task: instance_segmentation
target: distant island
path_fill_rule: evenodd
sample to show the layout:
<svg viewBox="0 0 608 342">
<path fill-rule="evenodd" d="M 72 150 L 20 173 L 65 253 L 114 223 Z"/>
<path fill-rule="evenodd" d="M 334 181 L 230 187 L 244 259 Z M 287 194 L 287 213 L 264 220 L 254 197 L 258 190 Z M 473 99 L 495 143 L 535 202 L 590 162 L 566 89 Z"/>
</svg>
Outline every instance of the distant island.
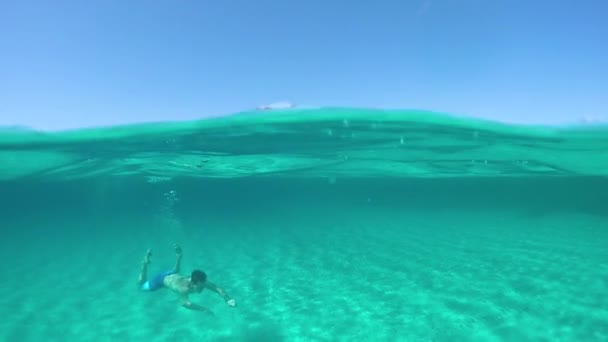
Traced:
<svg viewBox="0 0 608 342">
<path fill-rule="evenodd" d="M 278 102 L 266 105 L 264 105 L 256 107 L 256 110 L 264 111 L 269 110 L 278 110 L 295 108 L 295 104 L 291 103 L 293 102 L 283 101 L 285 102 Z"/>
</svg>

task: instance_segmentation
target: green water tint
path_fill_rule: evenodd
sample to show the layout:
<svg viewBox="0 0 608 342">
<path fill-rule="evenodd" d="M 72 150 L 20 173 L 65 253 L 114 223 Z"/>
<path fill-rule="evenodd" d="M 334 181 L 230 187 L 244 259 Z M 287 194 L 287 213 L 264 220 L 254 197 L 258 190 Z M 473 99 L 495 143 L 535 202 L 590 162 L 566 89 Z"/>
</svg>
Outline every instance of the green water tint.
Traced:
<svg viewBox="0 0 608 342">
<path fill-rule="evenodd" d="M 50 179 L 69 179 L 109 175 L 143 175 L 153 182 L 167 180 L 177 176 L 210 177 L 236 177 L 258 175 L 298 177 L 432 177 L 558 175 L 567 176 L 608 175 L 608 127 L 540 127 L 505 125 L 486 121 L 458 118 L 433 113 L 350 109 L 314 109 L 247 113 L 199 121 L 147 124 L 47 133 L 28 131 L 0 131 L 0 180 L 27 177 Z"/>
<path fill-rule="evenodd" d="M 0 132 L 0 256 L 3 277 L 0 287 L 0 339 L 4 341 L 468 341 L 608 341 L 608 128 L 604 126 L 556 127 L 513 126 L 430 113 L 344 109 L 323 109 L 242 113 L 234 116 L 197 121 L 125 126 L 47 133 L 10 129 Z M 154 251 L 149 277 L 174 266 L 173 243 L 178 241 L 184 249 L 183 271 L 201 268 L 239 303 L 237 308 L 229 308 L 219 297 L 207 291 L 190 298 L 215 313 L 212 318 L 179 307 L 170 292 L 140 293 L 135 286 L 141 259 L 148 247 Z"/>
</svg>

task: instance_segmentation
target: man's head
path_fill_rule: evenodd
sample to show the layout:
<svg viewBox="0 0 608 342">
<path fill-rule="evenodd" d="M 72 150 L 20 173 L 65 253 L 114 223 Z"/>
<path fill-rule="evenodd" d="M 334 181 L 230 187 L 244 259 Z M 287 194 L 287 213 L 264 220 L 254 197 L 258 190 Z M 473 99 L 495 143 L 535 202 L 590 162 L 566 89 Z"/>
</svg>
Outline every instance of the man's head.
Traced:
<svg viewBox="0 0 608 342">
<path fill-rule="evenodd" d="M 202 291 L 203 288 L 206 281 L 206 275 L 203 271 L 199 270 L 193 270 L 191 274 L 190 281 L 191 287 L 199 292 Z"/>
</svg>

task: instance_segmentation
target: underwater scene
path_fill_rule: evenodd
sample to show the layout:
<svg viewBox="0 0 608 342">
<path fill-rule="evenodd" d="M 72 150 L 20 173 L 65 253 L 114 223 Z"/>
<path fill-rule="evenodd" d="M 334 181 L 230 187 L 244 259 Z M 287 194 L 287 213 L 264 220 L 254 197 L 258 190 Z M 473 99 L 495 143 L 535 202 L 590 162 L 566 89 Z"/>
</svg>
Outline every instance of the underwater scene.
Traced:
<svg viewBox="0 0 608 342">
<path fill-rule="evenodd" d="M 554 126 L 513 125 L 431 112 L 348 108 L 313 108 L 245 112 L 203 120 L 139 124 L 49 132 L 12 127 L 0 129 L 0 254 L 2 261 L 0 341 L 594 341 L 608 341 L 608 125 Z M 205 272 L 207 284 L 203 291 L 188 294 L 189 308 L 184 306 L 184 296 L 171 290 L 173 273 L 192 278 L 194 269 Z"/>
</svg>

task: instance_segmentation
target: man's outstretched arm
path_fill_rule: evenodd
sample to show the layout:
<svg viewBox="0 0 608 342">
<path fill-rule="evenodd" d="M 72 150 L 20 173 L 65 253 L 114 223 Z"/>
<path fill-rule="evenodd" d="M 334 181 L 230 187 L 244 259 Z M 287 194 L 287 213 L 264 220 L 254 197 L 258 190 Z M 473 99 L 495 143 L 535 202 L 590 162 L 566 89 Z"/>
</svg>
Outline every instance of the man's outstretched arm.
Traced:
<svg viewBox="0 0 608 342">
<path fill-rule="evenodd" d="M 199 311 L 211 313 L 211 311 L 204 307 L 190 301 L 187 295 L 184 295 L 180 298 L 182 306 L 188 309 L 196 311 Z"/>
<path fill-rule="evenodd" d="M 236 301 L 229 296 L 223 289 L 212 283 L 208 281 L 206 283 L 205 281 L 205 286 L 209 289 L 217 293 L 225 300 L 228 305 L 232 306 L 236 306 Z"/>
</svg>

